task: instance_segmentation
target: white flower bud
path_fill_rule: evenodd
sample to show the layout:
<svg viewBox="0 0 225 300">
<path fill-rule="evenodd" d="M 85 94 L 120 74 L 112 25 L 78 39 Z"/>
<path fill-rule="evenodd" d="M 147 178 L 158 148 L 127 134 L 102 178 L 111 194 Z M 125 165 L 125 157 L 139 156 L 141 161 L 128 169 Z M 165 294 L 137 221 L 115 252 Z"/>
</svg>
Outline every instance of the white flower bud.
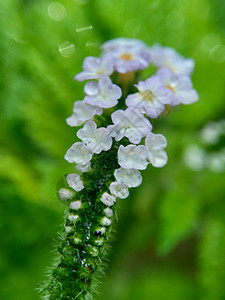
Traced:
<svg viewBox="0 0 225 300">
<path fill-rule="evenodd" d="M 128 169 L 120 168 L 116 170 L 115 169 L 114 175 L 117 181 L 125 184 L 126 186 L 131 187 L 135 187 L 139 186 L 142 182 L 142 178 L 141 174 L 138 170 L 134 169 Z"/>
<path fill-rule="evenodd" d="M 72 227 L 70 226 L 65 226 L 65 230 L 67 234 L 68 233 L 72 230 Z"/>
<path fill-rule="evenodd" d="M 124 199 L 128 197 L 129 193 L 127 186 L 125 184 L 115 181 L 117 182 L 112 182 L 109 187 L 110 192 L 115 196 L 121 199 Z"/>
<path fill-rule="evenodd" d="M 67 200 L 71 199 L 74 195 L 74 192 L 70 190 L 65 188 L 61 188 L 59 191 L 59 196 L 61 200 Z"/>
<path fill-rule="evenodd" d="M 106 192 L 102 195 L 102 196 L 100 200 L 106 205 L 108 206 L 112 206 L 114 203 L 115 201 L 116 203 L 116 198 L 112 195 L 111 195 Z"/>
<path fill-rule="evenodd" d="M 81 206 L 81 201 L 77 200 L 78 201 L 74 201 L 70 203 L 70 208 L 74 210 L 78 210 Z"/>
<path fill-rule="evenodd" d="M 80 191 L 84 188 L 83 183 L 80 178 L 80 175 L 74 173 L 72 174 L 68 174 L 66 177 L 66 178 L 68 185 L 76 191 Z"/>
<path fill-rule="evenodd" d="M 79 216 L 77 215 L 69 215 L 68 217 L 69 221 L 74 222 L 76 222 L 79 218 Z"/>
<path fill-rule="evenodd" d="M 111 220 L 109 218 L 105 217 L 104 216 L 101 220 L 101 224 L 104 226 L 109 226 L 111 224 Z"/>
<path fill-rule="evenodd" d="M 107 217 L 112 217 L 113 215 L 113 210 L 108 207 L 105 209 L 104 208 L 104 212 L 106 216 Z"/>
</svg>

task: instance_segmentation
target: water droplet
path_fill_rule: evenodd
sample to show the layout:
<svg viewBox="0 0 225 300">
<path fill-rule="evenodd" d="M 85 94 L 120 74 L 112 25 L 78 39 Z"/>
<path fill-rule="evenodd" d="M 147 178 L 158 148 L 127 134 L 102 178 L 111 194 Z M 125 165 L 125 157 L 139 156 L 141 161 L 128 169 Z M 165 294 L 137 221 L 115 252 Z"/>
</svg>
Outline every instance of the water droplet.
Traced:
<svg viewBox="0 0 225 300">
<path fill-rule="evenodd" d="M 202 47 L 207 51 L 211 51 L 212 48 L 219 44 L 220 44 L 221 40 L 220 36 L 218 34 L 214 33 L 211 33 L 207 35 L 202 39 Z"/>
<path fill-rule="evenodd" d="M 219 44 L 221 45 L 217 45 L 210 51 L 210 55 L 213 61 L 218 62 L 216 63 L 221 63 L 225 61 L 225 45 L 223 45 Z"/>
<path fill-rule="evenodd" d="M 67 41 L 59 45 L 59 50 L 60 54 L 64 57 L 68 57 L 72 56 L 75 52 L 75 45 L 72 43 Z"/>
<path fill-rule="evenodd" d="M 76 27 L 76 32 L 81 32 L 89 30 L 92 30 L 93 28 L 93 26 L 91 25 L 87 26 L 79 27 Z"/>
<path fill-rule="evenodd" d="M 51 2 L 53 3 L 49 4 L 48 9 L 48 14 L 51 19 L 55 21 L 61 21 L 65 18 L 67 13 L 66 9 L 61 3 L 57 2 Z"/>
<path fill-rule="evenodd" d="M 90 81 L 86 83 L 84 89 L 85 94 L 88 94 L 90 96 L 96 95 L 98 92 L 98 83 L 93 81 Z"/>
<path fill-rule="evenodd" d="M 97 40 L 91 40 L 93 39 L 89 40 L 86 42 L 86 47 L 93 48 L 99 48 L 100 46 L 100 42 Z"/>
</svg>

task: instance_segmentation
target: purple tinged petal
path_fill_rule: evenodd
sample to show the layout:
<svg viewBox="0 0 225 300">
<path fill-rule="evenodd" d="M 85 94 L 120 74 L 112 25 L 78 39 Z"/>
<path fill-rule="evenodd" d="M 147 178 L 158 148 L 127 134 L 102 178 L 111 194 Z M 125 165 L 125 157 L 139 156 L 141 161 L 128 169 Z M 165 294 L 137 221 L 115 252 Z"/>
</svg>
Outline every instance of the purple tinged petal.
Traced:
<svg viewBox="0 0 225 300">
<path fill-rule="evenodd" d="M 111 75 L 113 72 L 113 62 L 108 57 L 104 56 L 102 58 L 92 57 L 86 57 L 83 63 L 83 68 L 84 70 L 80 73 L 76 75 L 74 79 L 81 81 L 92 79 L 98 79 L 102 77 Z"/>
</svg>

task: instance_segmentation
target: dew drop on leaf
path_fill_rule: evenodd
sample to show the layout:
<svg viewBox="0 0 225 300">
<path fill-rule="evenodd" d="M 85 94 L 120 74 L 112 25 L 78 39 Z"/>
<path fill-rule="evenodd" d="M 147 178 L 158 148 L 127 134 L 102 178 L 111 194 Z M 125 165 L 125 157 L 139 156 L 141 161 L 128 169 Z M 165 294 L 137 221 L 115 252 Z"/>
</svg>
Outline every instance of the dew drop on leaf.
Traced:
<svg viewBox="0 0 225 300">
<path fill-rule="evenodd" d="M 71 57 L 75 52 L 75 45 L 72 43 L 68 41 L 65 42 L 59 45 L 59 50 L 60 54 L 64 57 Z"/>
</svg>

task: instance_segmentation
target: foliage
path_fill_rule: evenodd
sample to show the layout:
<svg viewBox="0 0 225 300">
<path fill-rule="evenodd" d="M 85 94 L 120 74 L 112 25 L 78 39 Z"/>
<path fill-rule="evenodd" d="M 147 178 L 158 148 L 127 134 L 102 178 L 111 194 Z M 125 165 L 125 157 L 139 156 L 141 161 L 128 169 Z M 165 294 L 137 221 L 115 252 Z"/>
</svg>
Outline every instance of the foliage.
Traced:
<svg viewBox="0 0 225 300">
<path fill-rule="evenodd" d="M 0 66 L 0 99 L 1 103 L 0 120 L 1 146 L 0 150 L 1 202 L 1 215 L 0 228 L 2 238 L 0 260 L 1 269 L 0 298 L 8 300 L 40 299 L 35 289 L 43 278 L 45 267 L 49 263 L 52 241 L 63 219 L 63 208 L 55 196 L 56 183 L 61 176 L 73 171 L 63 159 L 65 152 L 76 139 L 74 130 L 65 125 L 65 118 L 70 115 L 73 101 L 83 98 L 82 86 L 71 79 L 79 72 L 84 57 L 99 54 L 99 45 L 106 40 L 120 36 L 140 38 L 150 45 L 157 42 L 174 48 L 187 57 L 195 57 L 196 65 L 193 81 L 201 101 L 189 107 L 182 106 L 170 116 L 156 125 L 167 138 L 169 163 L 164 169 L 156 170 L 150 168 L 145 172 L 142 186 L 131 194 L 130 200 L 121 200 L 115 239 L 112 243 L 113 252 L 110 256 L 109 269 L 100 295 L 95 299 L 166 299 L 186 299 L 223 300 L 225 296 L 224 282 L 225 270 L 224 172 L 214 173 L 206 170 L 195 172 L 187 169 L 183 162 L 183 151 L 188 144 L 198 142 L 198 131 L 209 121 L 224 118 L 225 39 L 224 34 L 224 3 L 210 0 L 189 1 L 173 0 L 146 0 L 125 2 L 117 0 L 61 1 L 67 13 L 62 21 L 55 21 L 49 17 L 49 6 L 53 1 L 35 0 L 0 0 Z"/>
</svg>

